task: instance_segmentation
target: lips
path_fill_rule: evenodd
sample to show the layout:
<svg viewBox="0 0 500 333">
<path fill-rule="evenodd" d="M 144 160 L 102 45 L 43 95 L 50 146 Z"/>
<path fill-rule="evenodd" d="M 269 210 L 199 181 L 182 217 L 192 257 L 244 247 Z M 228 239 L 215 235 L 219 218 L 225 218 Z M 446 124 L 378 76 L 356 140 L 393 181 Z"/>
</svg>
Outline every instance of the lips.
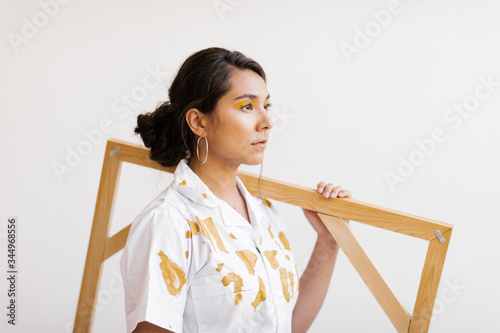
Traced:
<svg viewBox="0 0 500 333">
<path fill-rule="evenodd" d="M 258 142 L 256 142 L 252 144 L 257 144 L 262 143 L 263 144 L 267 143 L 268 140 L 266 139 Z"/>
</svg>

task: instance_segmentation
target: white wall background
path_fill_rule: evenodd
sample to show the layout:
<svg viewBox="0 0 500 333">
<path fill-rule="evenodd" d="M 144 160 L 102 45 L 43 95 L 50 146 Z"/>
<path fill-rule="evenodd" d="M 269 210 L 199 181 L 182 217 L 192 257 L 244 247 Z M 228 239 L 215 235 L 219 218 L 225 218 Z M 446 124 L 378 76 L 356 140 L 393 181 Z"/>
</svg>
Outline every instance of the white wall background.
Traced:
<svg viewBox="0 0 500 333">
<path fill-rule="evenodd" d="M 19 223 L 17 243 L 18 284 L 16 327 L 7 324 L 7 279 L 0 279 L 1 332 L 70 332 L 76 309 L 107 138 L 143 143 L 132 134 L 137 114 L 152 110 L 158 101 L 166 98 L 166 89 L 185 58 L 204 47 L 218 46 L 240 51 L 260 62 L 266 71 L 275 114 L 275 131 L 266 153 L 263 175 L 313 188 L 321 179 L 350 189 L 357 200 L 455 224 L 429 332 L 492 332 L 497 330 L 500 306 L 499 221 L 500 68 L 500 1 L 464 1 L 292 1 L 278 0 L 102 1 L 59 0 L 23 1 L 1 0 L 1 25 L 0 138 L 2 155 L 0 205 L 0 268 L 7 274 L 7 217 L 17 216 Z M 340 252 L 327 298 L 310 332 L 391 332 L 395 330 L 344 254 Z M 427 242 L 351 222 L 353 228 L 370 256 L 408 310 L 412 313 Z M 170 176 L 124 164 L 111 233 L 125 227 L 156 194 L 169 184 Z M 118 264 L 120 252 L 104 265 L 93 332 L 125 332 L 123 292 Z M 316 236 L 298 208 L 279 203 L 279 208 L 288 224 L 289 238 L 300 269 L 304 269 Z M 386 172 L 397 174 L 403 159 L 418 164 L 391 188 L 385 177 Z M 433 150 L 425 154 L 416 142 L 428 141 L 436 130 L 441 132 L 441 142 L 435 142 Z M 358 51 L 348 56 L 340 49 L 347 43 Z M 464 103 L 469 110 L 460 115 L 451 109 Z M 66 172 L 57 174 L 54 164 L 66 165 Z M 482 78 L 493 81 L 489 90 L 481 86 Z M 259 173 L 260 167 L 241 166 L 243 170 Z M 80 159 L 68 159 L 71 151 L 79 151 Z M 379 13 L 393 9 L 390 18 Z M 360 29 L 372 36 L 360 38 Z M 93 133 L 94 142 L 90 142 L 85 133 Z M 146 77 L 149 89 L 141 88 Z M 150 72 L 157 72 L 157 80 L 152 79 Z M 225 4 L 227 11 L 215 10 Z"/>
</svg>

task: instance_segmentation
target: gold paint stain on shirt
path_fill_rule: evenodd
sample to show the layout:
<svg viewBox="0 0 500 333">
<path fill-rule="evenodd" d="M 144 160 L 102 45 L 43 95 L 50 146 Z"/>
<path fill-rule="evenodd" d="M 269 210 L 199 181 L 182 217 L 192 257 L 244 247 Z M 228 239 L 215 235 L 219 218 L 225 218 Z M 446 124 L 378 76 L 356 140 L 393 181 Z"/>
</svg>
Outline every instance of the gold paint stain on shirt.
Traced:
<svg viewBox="0 0 500 333">
<path fill-rule="evenodd" d="M 262 245 L 262 235 L 259 235 L 260 239 L 260 245 Z"/>
<path fill-rule="evenodd" d="M 271 227 L 268 223 L 268 229 L 269 233 L 274 240 L 274 236 L 271 230 Z"/>
<path fill-rule="evenodd" d="M 191 230 L 187 230 L 189 231 L 186 231 L 186 234 L 185 238 L 192 238 L 192 234 Z"/>
<path fill-rule="evenodd" d="M 202 196 L 204 199 L 208 197 L 207 196 L 204 192 L 202 195 Z"/>
<path fill-rule="evenodd" d="M 225 263 L 222 263 L 218 264 L 218 265 L 216 269 L 216 271 L 220 272 L 221 271 L 224 264 Z"/>
<path fill-rule="evenodd" d="M 177 185 L 186 185 L 187 184 L 186 180 L 183 180 L 182 182 Z"/>
<path fill-rule="evenodd" d="M 186 276 L 184 272 L 180 266 L 170 260 L 167 255 L 164 254 L 163 251 L 161 251 L 158 253 L 162 261 L 159 266 L 160 266 L 164 280 L 167 286 L 168 292 L 172 295 L 177 296 L 181 293 L 182 288 L 186 282 Z"/>
<path fill-rule="evenodd" d="M 259 290 L 254 301 L 251 303 L 254 308 L 254 313 L 256 309 L 260 304 L 261 302 L 266 300 L 266 292 L 264 283 L 260 276 L 258 277 L 259 283 Z"/>
<path fill-rule="evenodd" d="M 275 240 L 275 242 L 280 249 L 283 250 L 283 249 L 279 243 Z"/>
<path fill-rule="evenodd" d="M 185 257 L 188 258 L 188 251 L 185 251 Z"/>
<path fill-rule="evenodd" d="M 242 299 L 242 295 L 238 293 L 242 291 L 243 282 L 242 278 L 238 275 L 234 273 L 229 273 L 223 277 L 222 282 L 224 286 L 228 286 L 232 281 L 234 284 L 234 292 L 237 293 L 235 297 L 235 305 L 237 305 Z"/>
<path fill-rule="evenodd" d="M 211 217 L 201 220 L 197 215 L 196 218 L 201 228 L 203 234 L 211 243 L 213 247 L 215 246 L 213 242 L 214 238 L 218 248 L 222 251 L 226 253 L 229 253 L 226 249 L 224 244 L 215 226 Z"/>
<path fill-rule="evenodd" d="M 198 224 L 188 219 L 187 219 L 189 226 L 190 229 L 192 234 L 197 235 L 198 235 L 200 228 Z"/>
<path fill-rule="evenodd" d="M 237 237 L 231 233 L 230 234 L 229 236 L 234 239 L 237 239 Z"/>
<path fill-rule="evenodd" d="M 264 251 L 264 256 L 266 257 L 270 264 L 273 269 L 277 269 L 279 266 L 279 264 L 276 258 L 277 251 L 275 250 L 271 250 L 273 251 Z"/>
<path fill-rule="evenodd" d="M 292 297 L 293 299 L 294 291 L 294 280 L 293 273 L 289 271 L 288 270 L 288 275 L 290 282 L 291 289 L 292 293 Z"/>
<path fill-rule="evenodd" d="M 286 301 L 289 302 L 290 298 L 289 287 L 288 280 L 287 271 L 285 268 L 281 268 L 280 266 L 279 272 L 280 270 L 280 275 L 283 289 L 283 293 Z"/>
<path fill-rule="evenodd" d="M 267 207 L 268 206 L 270 209 L 272 205 L 271 203 L 268 199 L 264 198 L 263 197 L 263 201 Z"/>
<path fill-rule="evenodd" d="M 286 249 L 290 251 L 291 251 L 289 242 L 283 231 L 282 231 L 279 233 L 279 237 L 285 248 Z"/>
<path fill-rule="evenodd" d="M 255 271 L 254 269 L 256 262 L 258 258 L 256 254 L 251 251 L 247 249 L 245 250 L 239 251 L 235 251 L 235 252 L 238 256 L 245 264 L 249 272 L 249 274 L 254 275 Z"/>
<path fill-rule="evenodd" d="M 289 261 L 290 259 L 291 258 L 287 255 L 285 255 L 285 259 L 286 257 Z"/>
</svg>

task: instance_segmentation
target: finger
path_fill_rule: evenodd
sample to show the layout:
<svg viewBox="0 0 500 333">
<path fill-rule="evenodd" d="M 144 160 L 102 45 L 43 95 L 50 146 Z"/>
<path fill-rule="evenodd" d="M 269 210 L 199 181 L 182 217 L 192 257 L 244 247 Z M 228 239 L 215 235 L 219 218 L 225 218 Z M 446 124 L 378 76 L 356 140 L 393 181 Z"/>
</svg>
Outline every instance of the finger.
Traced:
<svg viewBox="0 0 500 333">
<path fill-rule="evenodd" d="M 323 191 L 325 186 L 325 182 L 322 181 L 318 183 L 317 188 L 317 192 L 321 194 Z"/>
<path fill-rule="evenodd" d="M 337 197 L 338 193 L 343 189 L 339 186 L 335 186 L 332 191 L 330 197 L 334 197 L 333 198 Z"/>
<path fill-rule="evenodd" d="M 352 195 L 350 191 L 348 190 L 341 190 L 338 194 L 339 197 L 352 197 Z"/>
<path fill-rule="evenodd" d="M 332 189 L 333 191 L 334 185 L 332 183 L 328 183 L 325 187 L 325 188 L 323 192 L 323 196 L 326 198 L 327 198 L 331 195 Z"/>
</svg>

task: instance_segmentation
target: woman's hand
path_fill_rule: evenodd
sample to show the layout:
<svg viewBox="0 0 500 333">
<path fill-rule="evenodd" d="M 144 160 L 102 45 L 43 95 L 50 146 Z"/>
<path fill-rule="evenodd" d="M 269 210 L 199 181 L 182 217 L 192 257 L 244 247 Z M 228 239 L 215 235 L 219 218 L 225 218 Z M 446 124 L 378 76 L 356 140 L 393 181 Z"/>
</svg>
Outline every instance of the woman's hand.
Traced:
<svg viewBox="0 0 500 333">
<path fill-rule="evenodd" d="M 337 243 L 321 220 L 316 212 L 308 209 L 302 208 L 303 212 L 307 219 L 318 235 L 318 239 L 330 243 Z M 335 186 L 331 183 L 326 184 L 322 181 L 317 184 L 317 192 L 321 194 L 326 198 L 350 198 L 352 193 L 348 190 L 343 189 L 339 186 Z"/>
</svg>

